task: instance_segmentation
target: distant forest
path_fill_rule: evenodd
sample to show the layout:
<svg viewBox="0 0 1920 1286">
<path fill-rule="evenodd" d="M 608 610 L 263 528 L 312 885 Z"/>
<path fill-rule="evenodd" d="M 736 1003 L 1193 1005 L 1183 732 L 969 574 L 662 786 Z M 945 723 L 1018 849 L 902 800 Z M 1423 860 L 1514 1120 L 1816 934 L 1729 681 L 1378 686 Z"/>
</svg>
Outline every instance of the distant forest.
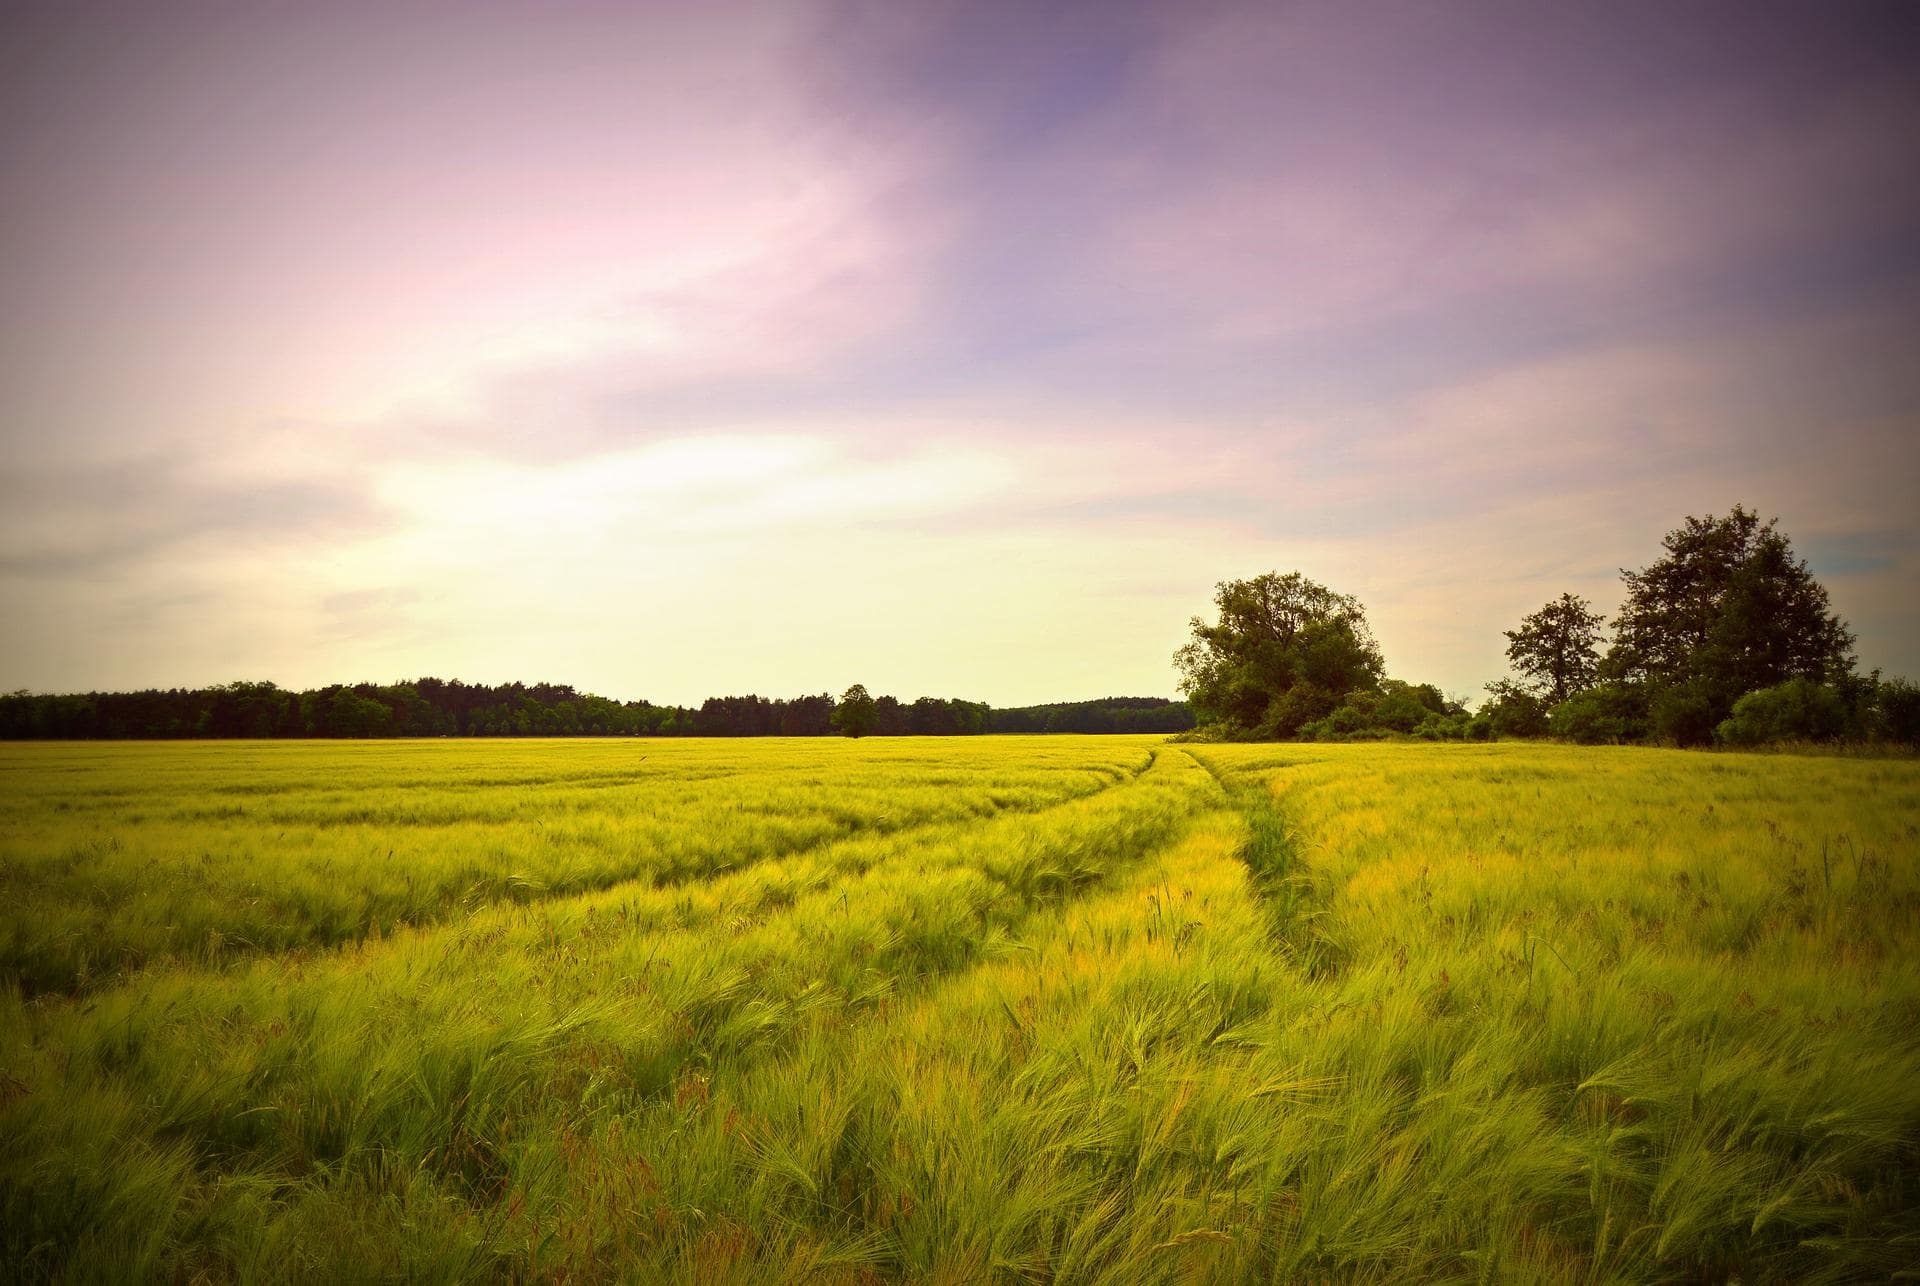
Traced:
<svg viewBox="0 0 1920 1286">
<path fill-rule="evenodd" d="M 553 683 L 489 685 L 425 678 L 388 685 L 358 684 L 291 692 L 268 682 L 239 682 L 210 688 L 54 695 L 17 692 L 0 697 L 0 739 L 352 738 L 470 736 L 830 736 L 843 731 L 835 722 L 836 699 L 825 693 L 782 700 L 752 695 L 709 698 L 697 708 L 617 701 Z M 1186 702 L 1126 696 L 1001 710 L 978 702 L 927 697 L 908 702 L 884 695 L 872 699 L 867 735 L 973 735 L 991 733 L 1176 733 L 1194 728 L 1194 717 Z"/>
<path fill-rule="evenodd" d="M 1184 701 L 1122 697 L 1004 709 L 959 699 L 874 697 L 863 686 L 783 700 L 750 695 L 709 698 L 697 708 L 615 701 L 552 684 L 487 686 L 433 678 L 292 692 L 255 681 L 196 690 L 0 696 L 0 739 L 326 738 L 609 735 L 682 736 L 976 735 L 986 733 L 1154 733 L 1201 741 L 1491 740 L 1547 737 L 1580 743 L 1754 746 L 1827 742 L 1920 749 L 1920 685 L 1858 668 L 1853 632 L 1778 525 L 1737 504 L 1724 516 L 1688 517 L 1661 540 L 1661 556 L 1639 570 L 1622 569 L 1623 600 L 1611 623 L 1582 596 L 1564 592 L 1504 631 L 1511 674 L 1490 682 L 1478 709 L 1434 685 L 1391 678 L 1360 601 L 1293 571 L 1219 583 L 1215 619 L 1193 617 L 1191 640 L 1173 656 Z"/>
</svg>

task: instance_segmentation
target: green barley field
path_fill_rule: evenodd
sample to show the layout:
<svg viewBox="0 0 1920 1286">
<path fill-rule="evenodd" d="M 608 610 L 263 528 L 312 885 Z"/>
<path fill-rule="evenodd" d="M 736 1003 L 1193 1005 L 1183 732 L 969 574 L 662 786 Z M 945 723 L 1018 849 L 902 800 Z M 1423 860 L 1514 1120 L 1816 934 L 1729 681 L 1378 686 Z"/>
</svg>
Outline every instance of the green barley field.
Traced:
<svg viewBox="0 0 1920 1286">
<path fill-rule="evenodd" d="M 0 755 L 0 1276 L 27 1281 L 591 1282 L 1884 1281 L 1920 1267 L 1920 762 L 1525 745 L 1209 746 L 1139 737 L 4 745 Z"/>
</svg>

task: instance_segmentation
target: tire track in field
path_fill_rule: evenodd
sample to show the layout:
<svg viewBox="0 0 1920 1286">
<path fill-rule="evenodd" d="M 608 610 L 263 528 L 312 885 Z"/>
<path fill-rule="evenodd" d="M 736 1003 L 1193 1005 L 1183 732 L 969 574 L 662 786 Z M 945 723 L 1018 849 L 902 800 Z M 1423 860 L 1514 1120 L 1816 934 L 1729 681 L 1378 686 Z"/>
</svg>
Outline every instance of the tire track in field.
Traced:
<svg viewBox="0 0 1920 1286">
<path fill-rule="evenodd" d="M 900 911 L 899 883 L 919 880 L 918 855 L 911 847 L 882 854 L 874 863 L 838 872 L 752 927 L 763 948 L 681 984 L 677 978 L 649 991 L 668 1021 L 622 1058 L 609 1059 L 586 1041 L 575 1056 L 597 1069 L 619 1065 L 634 1096 L 629 1110 L 668 1110 L 689 1096 L 703 1096 L 714 1075 L 724 1069 L 742 1070 L 778 1053 L 814 1019 L 856 1030 L 885 1021 L 894 1003 L 915 1003 L 928 992 L 1007 953 L 1033 949 L 1012 936 L 1035 917 L 1061 915 L 1067 908 L 1125 885 L 1133 871 L 1184 841 L 1196 820 L 1222 801 L 1184 753 L 1168 769 L 1184 764 L 1199 781 L 1182 787 L 1176 808 L 1151 799 L 1112 827 L 1076 837 L 1056 855 L 1066 857 L 1083 848 L 1085 840 L 1120 841 L 1124 855 L 1105 864 L 1097 881 L 1000 883 L 988 900 L 960 919 L 970 935 L 948 954 L 899 950 L 899 939 L 872 952 L 868 966 L 847 985 L 845 959 L 805 957 L 809 934 L 783 940 L 786 923 L 812 919 L 817 927 L 821 911 L 840 904 L 849 912 L 894 890 L 896 912 Z M 1042 821 L 1048 813 L 1084 810 L 1092 798 L 1125 791 L 1161 765 L 1158 751 L 1137 772 L 1099 792 L 1002 821 L 1008 826 Z M 719 926 L 710 921 L 679 924 L 661 943 L 678 942 L 681 963 L 697 962 Z M 482 1206 L 497 1209 L 515 1201 L 511 1159 L 502 1153 L 494 1161 L 501 1180 Z M 561 1119 L 547 1121 L 542 1128 L 564 1134 L 581 1128 L 561 1106 Z M 984 870 L 963 859 L 935 869 L 932 876 Z M 824 980 L 841 972 L 839 983 Z"/>
<path fill-rule="evenodd" d="M 151 969 L 181 968 L 215 975 L 271 957 L 299 964 L 362 948 L 365 944 L 410 934 L 429 934 L 506 907 L 563 909 L 569 904 L 616 894 L 628 887 L 661 890 L 745 875 L 770 863 L 794 861 L 865 839 L 898 843 L 945 829 L 961 829 L 1024 817 L 1033 817 L 1107 794 L 1141 778 L 1154 764 L 1158 751 L 1150 748 L 1137 763 L 1109 768 L 1103 764 L 1084 769 L 1096 779 L 1084 788 L 1027 808 L 982 807 L 966 818 L 938 817 L 888 830 L 849 818 L 834 831 L 791 845 L 775 844 L 732 866 L 722 865 L 726 858 L 716 853 L 712 862 L 638 872 L 629 871 L 558 890 L 510 873 L 492 876 L 448 897 L 424 916 L 367 917 L 350 934 L 260 945 L 238 935 L 225 935 L 219 960 L 196 960 L 182 950 L 152 952 L 107 975 L 96 986 L 35 986 L 30 975 L 13 978 L 26 998 L 38 1001 L 78 1000 L 112 991 Z"/>
<path fill-rule="evenodd" d="M 1111 777 L 1100 766 L 1082 770 L 1099 778 L 1085 789 L 1073 790 L 1032 807 L 1006 807 L 990 797 L 969 808 L 965 818 L 938 817 L 898 826 L 885 825 L 887 818 L 849 818 L 835 821 L 836 831 L 789 846 L 773 845 L 736 864 L 727 866 L 718 854 L 715 861 L 676 865 L 644 872 L 610 876 L 606 881 L 521 897 L 511 888 L 491 896 L 474 896 L 474 889 L 460 899 L 470 911 L 475 903 L 491 906 L 508 900 L 525 906 L 599 895 L 629 884 L 643 884 L 656 889 L 670 888 L 749 871 L 768 862 L 792 860 L 865 836 L 894 840 L 941 828 L 977 825 L 1004 818 L 1032 816 L 1106 793 L 1139 778 L 1152 766 L 1156 752 L 1150 749 L 1144 761 Z M 508 885 L 516 878 L 510 874 L 496 878 L 501 885 Z"/>
<path fill-rule="evenodd" d="M 1009 930 L 1022 927 L 1041 917 L 1064 917 L 1072 907 L 1094 898 L 1110 897 L 1128 889 L 1137 870 L 1185 842 L 1198 818 L 1225 802 L 1197 788 L 1171 826 L 1150 835 L 1142 845 L 1101 869 L 1095 879 L 1079 881 L 1068 879 L 1028 882 L 1028 891 L 1021 892 L 1008 883 L 1002 886 L 1017 893 L 1018 914 L 997 927 Z M 900 979 L 911 986 L 889 988 L 884 999 L 889 1002 L 920 993 L 935 985 L 948 986 L 967 971 L 988 965 L 1002 953 L 1033 950 L 1032 944 L 1008 937 L 994 945 L 1004 947 L 1004 951 L 977 953 L 956 968 L 909 974 Z M 1128 780 L 1137 780 L 1156 766 L 1162 753 L 1177 755 L 1180 761 L 1206 767 L 1185 751 L 1155 749 L 1152 759 Z M 884 1016 L 884 1005 L 864 1005 L 851 1008 L 856 1023 Z M 1057 806 L 1064 809 L 1085 800 L 1074 800 Z"/>
<path fill-rule="evenodd" d="M 752 1109 L 754 1084 L 789 1083 L 804 1073 L 826 1077 L 803 1103 L 834 1104 L 841 1081 L 831 1058 L 821 1062 L 819 1041 L 862 1057 L 887 1044 L 898 1023 L 945 1026 L 945 997 L 972 997 L 961 1012 L 977 1019 L 983 1004 L 992 1023 L 1003 1017 L 1030 1042 L 1032 1014 L 1023 1000 L 1020 1014 L 996 1000 L 981 1000 L 980 980 L 1050 971 L 1062 963 L 1082 982 L 1096 971 L 1095 993 L 1114 986 L 1113 972 L 1139 943 L 1151 954 L 1170 954 L 1175 963 L 1194 950 L 1191 935 L 1229 912 L 1207 900 L 1227 890 L 1257 936 L 1258 903 L 1244 891 L 1244 872 L 1229 845 L 1237 838 L 1237 815 L 1208 779 L 1200 777 L 1177 828 L 1109 867 L 1103 880 L 1055 901 L 1027 906 L 1012 927 L 1034 931 L 1000 950 L 979 952 L 953 966 L 901 978 L 884 994 L 795 1014 L 792 1021 L 754 1041 L 682 1059 L 612 1137 L 620 1154 L 604 1155 L 592 1145 L 570 1164 L 560 1200 L 575 1221 L 593 1218 L 572 1204 L 574 1185 L 591 1194 L 598 1174 L 619 1168 L 622 1156 L 644 1154 L 662 1167 L 684 1133 L 702 1141 L 693 1147 L 725 1147 L 734 1164 L 758 1168 L 774 1178 L 799 1176 L 802 1208 L 822 1201 L 834 1205 L 827 1221 L 872 1220 L 874 1209 L 859 1214 L 829 1175 L 806 1176 L 809 1168 L 782 1136 L 787 1128 L 811 1129 L 813 1108 L 804 1106 L 799 1121 L 762 1120 Z M 1229 995 L 1183 996 L 1162 1017 L 1175 1027 L 1201 1018 L 1206 1039 L 1225 1032 L 1261 1008 L 1243 987 Z M 1194 875 L 1176 863 L 1210 824 L 1214 832 L 1203 849 L 1218 852 L 1197 903 Z M 1095 925 L 1117 913 L 1125 920 L 1103 946 Z M 981 1123 L 999 1119 L 999 1104 L 981 1100 Z M 1046 982 L 1048 993 L 1077 984 L 1063 977 Z M 703 1126 L 698 1117 L 711 1100 L 712 1112 Z M 891 1206 L 880 1213 L 888 1220 L 902 1213 Z M 534 1215 L 542 1229 L 552 1225 L 544 1215 Z M 846 1159 L 835 1148 L 833 1168 Z"/>
<path fill-rule="evenodd" d="M 769 934 L 799 914 L 804 898 L 830 898 L 850 914 L 857 888 L 900 870 L 915 868 L 919 854 L 943 837 L 964 846 L 979 828 L 1042 825 L 1049 814 L 1084 808 L 1095 800 L 1124 791 L 1153 771 L 1160 752 L 1154 749 L 1137 767 L 1091 791 L 1055 801 L 1035 809 L 999 812 L 981 820 L 933 822 L 882 835 L 852 835 L 790 856 L 803 859 L 823 854 L 836 847 L 874 846 L 872 854 L 848 853 L 844 859 L 814 872 L 815 878 L 798 888 L 780 882 L 753 891 L 759 896 L 744 902 L 718 901 L 703 915 L 695 914 L 691 903 L 669 923 L 654 923 L 638 930 L 697 945 L 726 918 L 736 934 L 747 931 Z M 1044 905 L 1058 903 L 1062 891 L 1076 897 L 1085 884 L 1066 879 L 1033 878 L 1030 872 L 1019 895 L 1022 915 L 991 926 L 1004 931 Z M 528 916 L 598 906 L 622 895 L 624 885 L 590 894 L 529 905 L 524 911 Z M 653 894 L 696 881 L 630 881 L 626 884 Z M 745 882 L 772 862 L 762 861 L 726 873 L 726 880 Z M 976 869 L 961 860 L 933 870 L 915 869 L 915 874 L 947 874 L 974 869 L 989 874 L 984 864 Z M 722 1008 L 700 1005 L 703 1018 L 713 1018 Z M 723 998 L 729 1003 L 754 1000 L 729 993 Z M 1008 890 L 1021 881 L 999 882 Z M 895 984 L 890 980 L 884 994 L 892 994 Z"/>
<path fill-rule="evenodd" d="M 1097 894 L 1054 910 L 1024 953 L 980 961 L 973 969 L 937 980 L 881 1022 L 865 1022 L 818 1033 L 837 1057 L 823 1058 L 820 1044 L 780 1053 L 768 1065 L 736 1068 L 713 1088 L 715 1103 L 748 1116 L 741 1161 L 786 1190 L 795 1226 L 844 1231 L 870 1253 L 888 1281 L 943 1275 L 925 1260 L 928 1211 L 981 1199 L 978 1187 L 958 1197 L 948 1190 L 954 1171 L 989 1152 L 997 1193 L 1036 1236 L 1018 1249 L 1036 1279 L 1078 1280 L 1110 1247 L 1062 1247 L 1058 1227 L 1123 1222 L 1111 1200 L 1137 1181 L 1149 1161 L 1179 1156 L 1194 1172 L 1219 1171 L 1232 1161 L 1196 1148 L 1180 1149 L 1129 1105 L 1124 1086 L 1150 1076 L 1174 1047 L 1227 1063 L 1243 1058 L 1244 1027 L 1268 1010 L 1257 967 L 1210 976 L 1200 961 L 1259 943 L 1260 916 L 1237 857 L 1238 813 L 1217 797 L 1197 809 L 1184 832 L 1123 870 Z M 1227 1240 L 1185 1192 L 1162 1192 L 1159 1199 L 1129 1201 L 1124 1221 L 1163 1225 L 1150 1242 L 1204 1252 Z M 810 1084 L 840 1111 L 787 1111 L 791 1104 L 761 1084 Z M 1172 1126 L 1192 1091 L 1160 1082 L 1144 1094 Z M 1082 1058 L 1077 1032 L 1103 1029 L 1106 1061 Z M 943 1113 L 942 1101 L 957 1093 L 967 1100 L 960 1113 Z M 977 1271 L 968 1248 L 940 1245 Z M 901 1230 L 921 1218 L 917 1238 Z"/>
<path fill-rule="evenodd" d="M 714 961 L 725 903 L 665 934 L 627 931 L 607 914 L 618 895 L 576 900 L 571 924 L 555 924 L 551 907 L 490 908 L 469 925 L 439 926 L 280 967 L 257 962 L 252 977 L 158 977 L 88 1003 L 40 1011 L 33 1044 L 44 1051 L 66 1048 L 66 1076 L 95 1081 L 143 1101 L 138 1134 L 199 1143 L 195 1172 L 216 1183 L 236 1156 L 273 1175 L 299 1174 L 399 1145 L 382 1121 L 400 1122 L 410 1140 L 469 1137 L 484 1124 L 466 1119 L 466 1103 L 567 1079 L 582 1058 L 599 1065 L 612 1041 L 627 1090 L 644 1098 L 665 1092 L 694 1059 L 749 1057 L 827 1002 L 852 1013 L 975 962 L 992 938 L 1056 902 L 997 892 L 961 950 L 949 957 L 904 953 L 868 980 L 882 985 L 830 995 L 818 984 L 788 987 L 802 971 L 860 981 L 869 975 L 833 950 L 859 935 L 809 937 L 832 924 L 834 906 L 865 890 L 876 909 L 898 914 L 939 901 L 914 902 L 924 845 L 876 844 L 868 865 L 826 870 L 817 886 L 785 900 L 728 959 Z M 1133 837 L 1139 843 L 1115 872 L 1177 838 L 1208 796 L 1168 784 L 1117 816 L 1099 816 L 1084 797 L 1003 822 L 1007 841 L 1050 811 L 1092 812 L 1066 838 Z M 500 1014 L 483 1057 L 466 1063 L 467 1088 L 424 1101 L 412 1060 L 468 1048 L 478 1014 Z M 344 1152 L 314 1156 L 309 1138 L 316 1111 L 329 1121 L 371 1118 Z M 626 972 L 642 948 L 680 963 L 664 988 Z M 980 837 L 950 826 L 961 848 L 941 871 L 960 871 L 987 850 Z M 170 1083 L 185 1064 L 225 1069 L 184 1097 Z M 419 1112 L 452 1114 L 422 1132 Z M 1124 791 L 1152 770 L 1095 795 Z M 412 1161 L 437 1165 L 434 1148 Z"/>
<path fill-rule="evenodd" d="M 834 1009 L 842 1022 L 857 1025 L 884 1018 L 891 1005 L 984 964 L 1006 952 L 1031 949 L 1014 937 L 1015 931 L 1041 915 L 1056 915 L 1088 897 L 1104 895 L 1139 866 L 1180 843 L 1210 801 L 1208 792 L 1196 788 L 1171 817 L 1148 818 L 1121 838 L 1140 842 L 1086 878 L 1074 879 L 1075 868 L 1051 867 L 1037 877 L 1018 863 L 996 865 L 989 860 L 976 869 L 959 862 L 949 870 L 979 869 L 998 885 L 991 899 L 973 909 L 975 934 L 954 957 L 943 960 L 916 959 L 913 951 L 875 952 L 874 959 L 897 966 L 890 970 L 875 967 L 872 987 L 840 994 L 837 1003 L 801 1003 L 761 993 L 721 993 L 716 1004 L 700 1000 L 674 1011 L 689 1020 L 689 1035 L 696 1037 L 675 1063 L 675 1073 L 695 1056 L 710 1069 L 752 1060 L 793 1034 L 804 1020 L 817 1010 Z M 860 884 L 886 874 L 883 867 L 911 862 L 911 854 L 894 854 L 872 867 L 860 869 L 817 891 L 823 897 L 839 891 L 838 901 L 851 906 Z M 1052 812 L 1082 806 L 1098 795 L 1122 790 L 1148 775 L 1160 762 L 1158 749 L 1140 770 L 1106 790 L 1026 815 L 1033 822 Z M 730 1022 L 757 1005 L 762 1007 L 743 1037 L 729 1027 Z M 1071 857 L 1078 846 L 1071 845 L 1055 856 Z M 656 1089 L 664 1091 L 671 1082 L 663 1078 Z M 1192 756 L 1175 751 L 1190 766 Z"/>
<path fill-rule="evenodd" d="M 562 884 L 501 870 L 480 877 L 461 891 L 451 886 L 430 906 L 418 911 L 400 906 L 369 907 L 340 933 L 319 924 L 305 924 L 306 936 L 257 942 L 247 935 L 256 928 L 214 929 L 207 939 L 173 943 L 154 950 L 129 949 L 96 981 L 79 979 L 56 960 L 37 970 L 27 954 L 0 972 L 0 981 L 12 981 L 28 999 L 85 997 L 113 988 L 146 969 L 181 966 L 220 972 L 263 957 L 300 958 L 312 953 L 345 950 L 388 933 L 427 931 L 499 905 L 538 906 L 600 895 L 627 885 L 671 888 L 749 871 L 770 862 L 792 861 L 865 836 L 898 839 L 947 827 L 981 825 L 1002 818 L 1030 816 L 1097 796 L 1138 779 L 1155 761 L 1153 749 L 1136 765 L 1093 765 L 1081 770 L 1094 778 L 1093 782 L 1029 807 L 1009 807 L 991 793 L 968 807 L 966 817 L 936 817 L 892 827 L 885 818 L 829 817 L 826 829 L 788 842 L 777 836 L 742 860 L 718 849 L 637 871 L 638 859 L 579 881 Z M 29 891 L 46 882 L 23 870 L 14 872 L 14 882 Z M 662 850 L 654 848 L 646 860 L 657 860 Z M 500 830 L 514 830 L 512 823 L 499 823 Z"/>
<path fill-rule="evenodd" d="M 1229 775 L 1204 756 L 1191 755 L 1220 786 L 1243 816 L 1246 835 L 1237 856 L 1247 870 L 1250 883 L 1265 912 L 1271 940 L 1284 959 L 1315 980 L 1338 976 L 1350 954 L 1331 924 L 1331 892 L 1315 875 L 1305 859 L 1305 841 L 1275 788 L 1274 772 L 1320 760 L 1305 760 L 1257 765 Z"/>
<path fill-rule="evenodd" d="M 895 827 L 883 825 L 887 818 L 840 820 L 836 831 L 789 846 L 773 845 L 736 864 L 728 865 L 716 854 L 716 861 L 672 866 L 640 873 L 610 876 L 607 880 L 545 893 L 537 890 L 523 897 L 511 886 L 516 878 L 511 874 L 495 878 L 505 891 L 489 896 L 474 896 L 474 889 L 456 902 L 470 911 L 507 902 L 532 906 L 563 903 L 570 900 L 600 896 L 630 885 L 667 889 L 745 873 L 768 863 L 799 859 L 865 837 L 896 841 L 944 828 L 969 827 L 1017 817 L 1033 817 L 1105 794 L 1138 779 L 1153 766 L 1157 751 L 1150 749 L 1142 762 L 1110 778 L 1100 767 L 1084 769 L 1100 778 L 1084 790 L 1076 790 L 1029 808 L 1007 808 L 988 798 L 962 818 L 934 818 Z M 405 924 L 400 928 L 425 929 L 447 921 L 450 916 L 417 924 Z"/>
</svg>

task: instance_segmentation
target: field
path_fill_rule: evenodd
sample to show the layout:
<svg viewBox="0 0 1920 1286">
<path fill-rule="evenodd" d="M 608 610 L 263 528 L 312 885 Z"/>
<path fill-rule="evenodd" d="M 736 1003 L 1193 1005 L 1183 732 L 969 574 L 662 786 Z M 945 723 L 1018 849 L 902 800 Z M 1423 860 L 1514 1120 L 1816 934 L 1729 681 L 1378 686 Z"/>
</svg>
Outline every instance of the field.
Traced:
<svg viewBox="0 0 1920 1286">
<path fill-rule="evenodd" d="M 1139 737 L 98 745 L 0 746 L 0 1250 L 7 1279 L 231 1281 L 721 1281 L 1886 1280 L 1920 1259 L 1920 763 L 1543 746 L 1203 746 Z"/>
</svg>

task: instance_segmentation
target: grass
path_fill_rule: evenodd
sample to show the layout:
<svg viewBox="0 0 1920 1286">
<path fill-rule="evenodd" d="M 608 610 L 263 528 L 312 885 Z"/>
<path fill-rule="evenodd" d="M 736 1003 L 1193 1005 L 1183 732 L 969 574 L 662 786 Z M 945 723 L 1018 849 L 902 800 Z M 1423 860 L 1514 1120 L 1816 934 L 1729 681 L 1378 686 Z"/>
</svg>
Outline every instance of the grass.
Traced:
<svg viewBox="0 0 1920 1286">
<path fill-rule="evenodd" d="M 69 744 L 0 748 L 0 900 L 15 912 L 0 924 L 0 967 L 30 993 L 74 990 L 161 956 L 213 964 L 245 953 L 337 946 L 397 927 L 438 922 L 483 904 L 574 896 L 627 881 L 692 882 L 857 834 L 887 833 L 1043 807 L 1108 786 L 1145 764 L 1142 740 L 1073 750 L 1032 740 L 1014 754 L 977 741 L 933 751 L 927 743 L 892 739 L 858 748 L 839 740 L 794 741 L 772 757 L 752 742 L 526 742 Z"/>
<path fill-rule="evenodd" d="M 35 747 L 0 750 L 6 990 L 0 1012 L 0 1254 L 17 1280 L 558 1281 L 1887 1280 L 1920 1255 L 1920 764 L 1519 746 L 1172 746 L 1147 738 L 987 738 L 938 741 Z"/>
</svg>

